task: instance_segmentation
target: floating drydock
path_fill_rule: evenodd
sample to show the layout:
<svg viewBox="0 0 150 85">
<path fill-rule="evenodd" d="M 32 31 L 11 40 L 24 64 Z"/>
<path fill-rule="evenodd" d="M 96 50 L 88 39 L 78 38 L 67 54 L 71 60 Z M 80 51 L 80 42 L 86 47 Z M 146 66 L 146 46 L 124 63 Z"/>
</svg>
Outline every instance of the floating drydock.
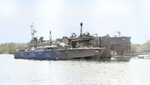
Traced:
<svg viewBox="0 0 150 85">
<path fill-rule="evenodd" d="M 121 36 L 116 37 L 104 36 L 105 37 L 101 37 L 101 46 L 104 46 L 105 48 L 105 49 L 101 57 L 106 57 L 121 56 L 130 55 L 131 51 L 131 42 L 130 41 L 131 37 Z"/>
<path fill-rule="evenodd" d="M 90 45 L 92 47 L 105 47 L 105 49 L 101 57 L 102 58 L 110 57 L 119 56 L 130 55 L 131 51 L 131 43 L 130 41 L 131 37 L 120 36 L 116 37 L 110 37 L 109 35 L 101 37 L 88 37 L 88 35 L 84 35 L 83 37 L 82 35 L 83 39 L 77 38 L 79 39 L 74 38 L 70 37 L 72 38 L 64 37 L 63 39 L 64 43 L 69 45 L 70 43 L 74 46 L 72 47 L 81 46 L 82 46 L 86 44 Z"/>
</svg>

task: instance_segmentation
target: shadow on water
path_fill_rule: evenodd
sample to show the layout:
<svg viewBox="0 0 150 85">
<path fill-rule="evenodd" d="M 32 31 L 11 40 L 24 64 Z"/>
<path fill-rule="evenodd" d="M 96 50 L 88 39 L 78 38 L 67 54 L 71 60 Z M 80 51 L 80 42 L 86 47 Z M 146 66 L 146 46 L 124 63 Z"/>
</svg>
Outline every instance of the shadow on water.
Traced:
<svg viewBox="0 0 150 85">
<path fill-rule="evenodd" d="M 100 59 L 85 59 L 83 58 L 83 59 L 67 59 L 67 60 L 39 60 L 39 59 L 23 59 L 23 60 L 33 60 L 33 61 L 87 61 L 88 62 L 89 61 L 89 62 L 130 62 L 131 59 L 131 57 L 101 58 Z M 18 59 L 17 60 L 18 60 Z M 19 59 L 20 60 L 20 59 Z M 21 60 L 22 60 L 22 59 Z"/>
<path fill-rule="evenodd" d="M 109 62 L 129 62 L 131 58 L 132 57 L 119 57 L 115 58 L 102 58 L 98 59 L 98 61 Z"/>
<path fill-rule="evenodd" d="M 57 61 L 81 61 L 94 62 L 130 62 L 131 58 L 132 57 L 119 57 L 115 58 L 107 58 L 93 59 L 77 59 L 63 60 L 54 60 Z"/>
</svg>

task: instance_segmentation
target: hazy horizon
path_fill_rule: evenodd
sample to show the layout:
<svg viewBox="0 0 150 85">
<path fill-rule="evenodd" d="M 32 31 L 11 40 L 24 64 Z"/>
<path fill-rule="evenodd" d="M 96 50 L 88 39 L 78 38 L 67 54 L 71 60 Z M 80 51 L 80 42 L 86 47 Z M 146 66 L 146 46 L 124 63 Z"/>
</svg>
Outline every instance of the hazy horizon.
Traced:
<svg viewBox="0 0 150 85">
<path fill-rule="evenodd" d="M 121 32 L 121 36 L 127 36 L 131 37 L 131 43 L 136 44 L 143 44 L 150 40 L 149 27 L 150 29 L 150 1 L 148 0 L 114 0 L 81 0 L 83 1 L 75 0 L 77 1 L 60 0 L 54 1 L 56 0 L 28 0 L 24 1 L 16 0 L 1 0 L 0 3 L 0 30 L 1 34 L 0 39 L 0 43 L 4 43 L 15 42 L 17 43 L 28 42 L 31 40 L 31 29 L 30 27 L 32 23 L 34 24 L 34 28 L 37 32 L 36 34 L 35 32 L 35 37 L 44 37 L 45 40 L 49 39 L 49 32 L 51 29 L 52 33 L 52 37 L 53 39 L 60 38 L 64 36 L 68 36 L 68 37 L 75 32 L 78 36 L 79 34 L 80 26 L 80 22 L 83 22 L 83 32 L 90 32 L 90 34 L 94 34 L 97 33 L 99 37 L 100 36 L 104 36 L 108 33 L 111 37 L 118 34 L 115 32 L 119 31 Z"/>
</svg>

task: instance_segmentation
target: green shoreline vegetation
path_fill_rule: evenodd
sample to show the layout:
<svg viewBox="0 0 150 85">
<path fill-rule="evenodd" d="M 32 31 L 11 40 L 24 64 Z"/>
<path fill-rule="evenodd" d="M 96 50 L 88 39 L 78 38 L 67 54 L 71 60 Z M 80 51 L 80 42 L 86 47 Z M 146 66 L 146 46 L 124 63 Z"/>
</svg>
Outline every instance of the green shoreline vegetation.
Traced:
<svg viewBox="0 0 150 85">
<path fill-rule="evenodd" d="M 0 44 L 0 54 L 13 54 L 13 53 L 18 51 L 19 50 L 23 49 L 29 46 L 30 45 L 34 45 L 39 43 L 40 42 L 40 38 L 39 41 L 37 38 L 33 38 L 29 43 L 11 43 L 13 42 L 9 43 L 4 43 Z"/>
<path fill-rule="evenodd" d="M 12 53 L 17 52 L 17 48 L 18 50 L 21 49 L 22 49 L 26 47 L 27 47 L 28 43 L 2 43 L 4 44 L 0 44 L 0 54 L 14 54 Z"/>
<path fill-rule="evenodd" d="M 131 53 L 139 53 L 150 52 L 150 40 L 145 43 L 143 44 L 131 44 Z"/>
<path fill-rule="evenodd" d="M 0 44 L 0 54 L 13 54 L 13 53 L 18 51 L 16 50 L 22 49 L 26 47 L 28 47 L 29 44 L 35 44 L 34 40 L 32 40 L 28 43 L 6 43 Z M 143 44 L 131 44 L 131 53 L 137 53 L 150 52 L 150 40 L 145 43 Z"/>
</svg>

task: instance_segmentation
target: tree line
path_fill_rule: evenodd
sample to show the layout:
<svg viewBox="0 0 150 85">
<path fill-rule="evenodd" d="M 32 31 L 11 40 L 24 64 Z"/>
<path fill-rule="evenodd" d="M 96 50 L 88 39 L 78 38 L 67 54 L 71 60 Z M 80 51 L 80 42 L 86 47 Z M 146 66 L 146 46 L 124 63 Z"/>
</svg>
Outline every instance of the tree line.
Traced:
<svg viewBox="0 0 150 85">
<path fill-rule="evenodd" d="M 29 43 L 6 43 L 0 44 L 0 54 L 13 54 L 13 53 L 18 51 L 19 50 L 23 49 L 29 46 L 30 45 L 32 45 L 39 44 L 40 40 L 41 39 L 38 40 L 37 38 L 33 38 Z"/>
<path fill-rule="evenodd" d="M 12 53 L 17 52 L 17 50 L 21 49 L 25 49 L 23 48 L 28 47 L 29 44 L 34 44 L 36 43 L 32 40 L 28 43 L 6 43 L 0 44 L 0 54 L 14 54 Z M 147 42 L 143 44 L 131 44 L 131 52 L 134 53 L 135 53 L 150 52 L 150 41 Z"/>
<path fill-rule="evenodd" d="M 29 43 L 2 43 L 4 44 L 0 44 L 0 54 L 12 54 L 17 51 L 17 48 L 18 50 L 21 49 L 25 48 L 28 44 Z"/>
<path fill-rule="evenodd" d="M 143 44 L 131 44 L 131 52 L 134 53 L 139 53 L 146 52 L 150 52 L 150 40 L 145 43 Z"/>
</svg>

